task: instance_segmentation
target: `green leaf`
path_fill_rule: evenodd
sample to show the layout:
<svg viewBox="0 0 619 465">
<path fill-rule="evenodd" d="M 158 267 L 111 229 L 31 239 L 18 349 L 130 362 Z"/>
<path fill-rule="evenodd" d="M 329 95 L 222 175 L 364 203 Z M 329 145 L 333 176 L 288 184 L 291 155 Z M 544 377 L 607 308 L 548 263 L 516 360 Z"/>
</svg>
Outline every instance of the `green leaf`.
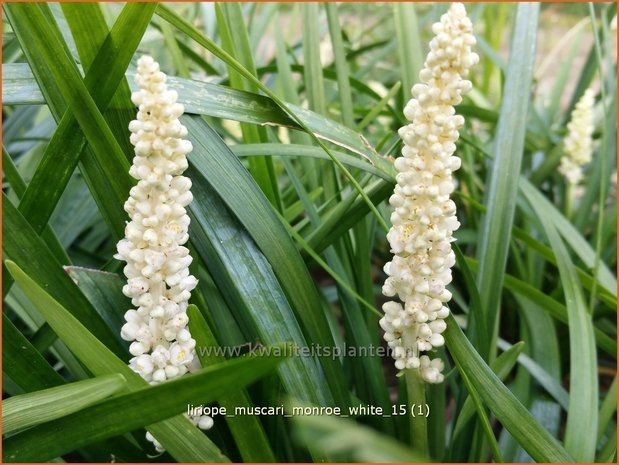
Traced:
<svg viewBox="0 0 619 465">
<path fill-rule="evenodd" d="M 232 2 L 215 3 L 218 25 L 223 47 L 223 49 L 233 56 L 253 75 L 257 75 L 247 32 L 239 3 Z M 276 208 L 280 209 L 280 202 L 273 162 L 269 156 L 253 158 L 249 160 L 249 170 L 260 187 L 270 201 Z M 244 142 L 249 143 L 268 142 L 268 137 L 265 129 L 246 124 L 241 124 Z M 247 81 L 232 67 L 228 66 L 228 74 L 232 87 L 257 93 L 259 88 L 252 82 Z"/>
<path fill-rule="evenodd" d="M 396 82 L 383 98 L 366 114 L 360 123 L 356 126 L 356 130 L 360 132 L 365 129 L 367 125 L 374 121 L 382 111 L 388 104 L 389 102 L 397 93 L 400 90 L 401 84 L 400 82 Z"/>
<path fill-rule="evenodd" d="M 349 66 L 346 57 L 339 17 L 338 7 L 336 3 L 326 2 L 325 7 L 333 51 L 338 85 L 338 92 L 342 117 L 342 122 L 347 126 L 352 128 L 354 124 L 354 115 L 352 95 L 351 91 Z"/>
<path fill-rule="evenodd" d="M 512 370 L 517 361 L 518 357 L 524 348 L 524 342 L 520 341 L 501 354 L 491 363 L 490 367 L 500 380 L 504 381 Z M 453 430 L 452 437 L 455 438 L 460 434 L 467 423 L 474 415 L 476 407 L 472 398 L 468 397 L 464 402 L 458 416 Z"/>
<path fill-rule="evenodd" d="M 556 258 L 551 248 L 535 239 L 520 228 L 513 227 L 514 238 L 520 240 L 524 243 L 531 249 L 536 251 L 546 260 L 556 266 L 557 263 Z M 600 295 L 600 299 L 608 305 L 611 309 L 615 309 L 617 305 L 616 290 L 608 289 L 603 285 L 598 290 Z M 600 282 L 580 267 L 576 267 L 579 278 L 583 286 L 587 289 L 592 289 L 594 282 Z M 547 199 L 541 200 L 540 195 L 536 195 L 542 204 L 550 206 Z M 570 235 L 570 231 L 565 231 L 563 235 Z M 526 208 L 526 213 L 530 215 L 530 210 Z M 551 213 L 549 216 L 553 216 Z M 603 273 L 597 273 L 601 275 Z"/>
<path fill-rule="evenodd" d="M 305 68 L 304 80 L 309 107 L 319 114 L 326 115 L 326 103 L 321 60 L 319 47 L 321 40 L 319 29 L 319 3 L 304 3 L 300 5 L 301 13 L 304 18 L 302 31 L 303 43 L 303 53 Z"/>
<path fill-rule="evenodd" d="M 58 235 L 59 240 L 65 249 L 69 249 L 76 242 L 80 235 L 101 221 L 102 217 L 92 196 L 89 191 L 88 187 L 81 175 L 75 173 L 69 181 L 53 213 L 49 223 L 53 229 Z M 68 261 L 63 261 L 63 263 L 68 263 Z"/>
<path fill-rule="evenodd" d="M 132 431 L 146 425 L 155 424 L 180 413 L 187 412 L 189 404 L 209 404 L 223 394 L 249 385 L 272 370 L 281 360 L 286 351 L 285 346 L 265 347 L 265 354 L 269 348 L 274 355 L 264 355 L 248 357 L 222 363 L 170 381 L 136 390 L 128 394 L 118 396 L 52 422 L 38 426 L 12 437 L 4 442 L 3 455 L 13 461 L 44 461 L 63 454 L 77 447 Z"/>
<path fill-rule="evenodd" d="M 270 344 L 284 340 L 292 342 L 301 347 L 308 346 L 308 342 L 298 322 L 296 313 L 289 303 L 269 263 L 251 236 L 234 217 L 201 172 L 192 166 L 187 171 L 193 181 L 192 191 L 194 199 L 190 207 L 191 217 L 190 232 L 193 243 L 236 319 L 241 325 L 247 341 L 259 340 L 263 344 Z M 305 399 L 326 404 L 331 402 L 332 396 L 328 387 L 320 382 L 324 375 L 313 357 L 295 357 L 281 365 L 277 370 L 285 390 Z M 202 138 L 194 141 L 193 164 L 200 166 L 202 155 L 214 160 L 223 157 L 216 144 Z M 207 135 L 208 126 L 204 126 L 200 132 L 194 130 L 193 134 Z M 215 157 L 207 155 L 206 148 L 210 151 L 217 151 Z M 230 184 L 238 187 L 241 177 Z M 227 169 L 230 176 L 234 171 Z M 253 184 L 253 189 L 259 189 Z"/>
<path fill-rule="evenodd" d="M 474 346 L 478 349 L 480 353 L 487 353 L 488 349 L 488 340 L 487 335 L 489 334 L 484 317 L 481 300 L 474 276 L 466 260 L 466 258 L 458 245 L 454 243 L 453 250 L 456 258 L 456 262 L 463 276 L 464 280 L 469 296 L 469 303 L 470 311 L 468 319 L 468 331 L 469 337 L 472 341 Z"/>
<path fill-rule="evenodd" d="M 525 194 L 543 227 L 556 257 L 567 306 L 570 354 L 570 395 L 565 440 L 566 449 L 579 461 L 593 461 L 595 457 L 597 430 L 598 403 L 597 358 L 592 320 L 587 308 L 579 281 L 572 261 L 555 225 L 549 217 L 545 208 L 537 202 L 536 197 Z"/>
<path fill-rule="evenodd" d="M 525 354 L 520 354 L 518 357 L 518 361 L 532 376 L 557 402 L 566 412 L 568 408 L 569 396 L 566 390 L 561 386 L 560 382 L 555 379 L 543 368 L 531 358 Z M 513 346 L 500 338 L 497 345 L 503 350 L 510 350 Z"/>
<path fill-rule="evenodd" d="M 419 31 L 417 17 L 414 4 L 402 2 L 398 2 L 393 5 L 395 26 L 398 46 L 398 51 L 400 63 L 402 86 L 404 101 L 408 100 L 413 85 L 418 82 L 419 74 L 423 65 L 423 51 Z"/>
<path fill-rule="evenodd" d="M 230 147 L 234 154 L 240 157 L 248 157 L 260 155 L 270 154 L 274 156 L 316 158 L 329 160 L 329 158 L 322 149 L 313 146 L 296 144 L 263 143 L 265 144 L 240 144 Z M 343 152 L 336 151 L 332 151 L 333 155 L 337 158 L 344 164 L 364 171 L 370 173 L 387 181 L 393 181 L 393 178 L 383 170 L 376 167 L 375 165 Z M 387 167 L 389 162 L 382 160 L 381 166 Z"/>
<path fill-rule="evenodd" d="M 135 117 L 135 109 L 131 99 L 131 93 L 126 79 L 122 79 L 122 74 L 129 64 L 151 20 L 154 6 L 144 4 L 139 7 L 130 8 L 127 4 L 120 12 L 111 30 L 107 26 L 105 5 L 99 4 L 68 3 L 61 6 L 76 47 L 81 65 L 88 74 L 92 68 L 100 66 L 102 55 L 111 42 L 111 47 L 116 55 L 112 60 L 113 71 L 118 80 L 117 88 L 107 108 L 103 113 L 115 137 L 125 154 L 131 159 L 133 154 L 133 149 L 126 132 L 128 125 Z M 94 99 L 98 98 L 94 90 Z"/>
<path fill-rule="evenodd" d="M 522 337 L 526 339 L 529 345 L 528 354 L 520 356 L 517 362 L 532 376 L 527 376 L 524 370 L 519 370 L 518 376 L 526 381 L 526 384 L 531 385 L 533 379 L 545 389 L 555 400 L 549 400 L 545 394 L 534 388 L 530 395 L 530 404 L 531 411 L 541 424 L 554 435 L 558 435 L 562 419 L 561 406 L 566 410 L 569 402 L 569 395 L 562 385 L 562 363 L 563 357 L 560 348 L 560 343 L 555 323 L 549 314 L 537 304 L 516 294 L 515 298 L 518 305 L 518 310 L 522 319 L 520 325 Z M 504 349 L 510 346 L 499 338 L 498 345 Z M 521 448 L 518 454 L 518 460 L 526 454 Z M 510 435 L 505 441 L 515 443 Z M 514 460 L 517 458 L 512 456 L 508 460 Z"/>
<path fill-rule="evenodd" d="M 299 124 L 282 110 L 271 98 L 262 95 L 230 88 L 215 84 L 168 76 L 167 84 L 179 93 L 179 102 L 184 105 L 186 114 L 196 114 L 262 125 L 277 125 L 299 130 Z M 295 114 L 299 115 L 310 130 L 316 137 L 333 143 L 373 161 L 380 160 L 375 151 L 365 139 L 350 129 L 321 115 L 296 105 L 287 104 Z M 22 63 L 14 64 L 3 64 L 3 103 L 15 105 L 34 105 L 46 103 L 27 65 Z M 135 89 L 137 85 L 133 82 L 134 72 L 130 71 L 127 74 L 131 88 Z"/>
<path fill-rule="evenodd" d="M 349 83 L 350 87 L 371 100 L 377 102 L 381 100 L 381 95 L 371 88 L 366 82 L 349 75 Z M 282 71 L 279 61 L 277 65 L 269 65 L 257 68 L 258 75 L 262 77 L 270 73 L 277 72 L 281 75 Z M 334 81 L 339 84 L 341 78 L 336 69 L 329 67 L 325 67 L 322 71 L 325 80 Z M 403 115 L 390 104 L 385 107 L 385 111 L 389 113 L 392 117 L 398 121 L 403 120 Z M 298 106 L 300 104 L 298 94 L 292 97 L 287 90 L 283 92 L 285 100 Z M 305 65 L 294 63 L 288 65 L 289 71 L 299 73 L 304 73 L 305 69 Z M 286 46 L 282 43 L 284 55 L 286 54 L 285 48 Z"/>
<path fill-rule="evenodd" d="M 184 57 L 179 44 L 175 36 L 172 27 L 167 23 L 163 22 L 158 25 L 164 37 L 166 48 L 169 52 L 172 58 L 176 72 L 179 76 L 186 78 L 190 78 L 190 71 Z"/>
<path fill-rule="evenodd" d="M 22 389 L 27 392 L 35 391 L 62 385 L 64 380 L 43 357 L 30 342 L 14 325 L 3 311 L 2 318 L 2 332 L 3 372 L 7 375 Z"/>
<path fill-rule="evenodd" d="M 346 198 L 340 202 L 322 217 L 320 226 L 310 233 L 307 237 L 307 241 L 310 247 L 317 253 L 321 252 L 349 230 L 353 226 L 367 216 L 369 210 L 365 202 L 356 195 L 356 193 L 352 193 Z M 379 179 L 378 181 L 370 183 L 366 189 L 368 197 L 377 205 L 389 197 L 393 192 L 393 184 Z"/>
<path fill-rule="evenodd" d="M 596 458 L 596 462 L 603 463 L 617 463 L 617 431 L 616 426 L 609 436 L 608 440 Z"/>
<path fill-rule="evenodd" d="M 599 418 L 597 432 L 597 440 L 600 441 L 607 429 L 609 423 L 616 418 L 615 414 L 617 410 L 617 377 L 615 376 L 600 407 Z"/>
<path fill-rule="evenodd" d="M 24 291 L 38 308 L 59 337 L 89 370 L 96 376 L 118 373 L 122 374 L 127 381 L 127 388 L 131 391 L 139 390 L 147 386 L 147 382 L 129 368 L 122 360 L 117 357 L 101 342 L 95 337 L 57 301 L 53 298 L 12 261 L 6 260 L 6 267 L 13 276 L 16 282 Z M 177 417 L 150 426 L 148 429 L 163 445 L 170 454 L 178 461 L 201 461 L 224 462 L 228 461 L 208 438 L 196 429 L 190 421 L 182 417 Z M 29 443 L 28 449 L 33 450 L 33 444 Z M 6 446 L 3 451 L 6 459 Z"/>
<path fill-rule="evenodd" d="M 122 390 L 126 383 L 125 378 L 119 374 L 111 374 L 52 388 L 15 396 L 4 400 L 2 416 L 3 432 L 5 434 L 60 418 L 85 408 Z"/>
<path fill-rule="evenodd" d="M 3 146 L 2 149 L 2 163 L 3 173 L 9 183 L 13 189 L 17 197 L 21 199 L 28 186 L 20 174 L 13 160 Z M 70 263 L 70 260 L 62 244 L 53 229 L 48 224 L 42 231 L 41 236 L 49 246 L 52 252 L 58 260 L 64 263 Z M 10 289 L 10 285 L 2 287 L 4 296 Z"/>
<path fill-rule="evenodd" d="M 305 122 L 304 118 L 299 116 L 299 112 L 294 111 L 291 107 L 284 102 L 255 76 L 233 57 L 207 37 L 202 34 L 194 27 L 165 6 L 159 5 L 157 10 L 157 14 L 177 27 L 202 46 L 224 61 L 227 65 L 233 68 L 249 81 L 254 84 L 274 101 L 277 105 L 280 108 L 308 134 L 309 134 L 319 147 L 321 147 L 334 162 L 338 168 L 345 176 L 367 205 L 385 231 L 389 229 L 386 223 L 374 204 L 365 193 L 355 178 L 333 155 L 328 148 L 314 133 Z M 356 136 L 363 140 L 362 136 Z"/>
<path fill-rule="evenodd" d="M 461 369 L 460 374 L 469 394 L 469 399 L 472 399 L 485 436 L 489 443 L 491 448 L 493 457 L 495 462 L 504 462 L 498 444 L 482 402 L 481 397 L 472 381 L 466 371 L 462 370 Z"/>
<path fill-rule="evenodd" d="M 536 287 L 509 274 L 505 274 L 504 287 L 524 299 L 533 302 L 555 319 L 567 325 L 568 321 L 567 311 L 565 305 L 559 302 L 552 297 L 541 291 Z M 600 348 L 612 357 L 616 357 L 617 349 L 616 341 L 604 333 L 600 329 L 595 328 L 596 343 Z M 473 258 L 466 257 L 467 262 L 471 268 L 477 269 L 479 265 Z"/>
<path fill-rule="evenodd" d="M 583 95 L 585 91 L 590 85 L 597 71 L 596 62 L 596 49 L 595 44 L 592 44 L 580 72 L 568 106 L 563 114 L 563 124 L 567 124 L 569 122 L 570 116 L 577 103 Z"/>
<path fill-rule="evenodd" d="M 343 313 L 344 327 L 349 343 L 357 347 L 370 347 L 373 342 L 367 327 L 365 316 L 359 303 L 361 303 L 372 312 L 378 314 L 374 306 L 369 303 L 353 290 L 354 277 L 345 269 L 344 258 L 340 258 L 334 248 L 330 248 L 325 251 L 326 262 L 311 250 L 300 235 L 282 219 L 282 221 L 289 233 L 317 263 L 335 279 Z M 352 372 L 353 383 L 358 386 L 357 395 L 364 401 L 388 409 L 390 405 L 379 359 L 375 357 L 350 357 L 348 362 Z M 309 199 L 305 188 L 288 160 L 284 160 L 284 165 L 294 189 L 304 205 L 307 216 L 314 227 L 319 226 L 320 221 L 316 207 Z M 381 426 L 385 425 L 389 428 L 389 422 L 382 422 Z"/>
<path fill-rule="evenodd" d="M 555 118 L 560 108 L 560 104 L 568 81 L 568 78 L 574 74 L 574 59 L 581 51 L 584 29 L 588 21 L 584 19 L 575 24 L 561 39 L 545 57 L 536 74 L 539 77 L 543 77 L 549 70 L 545 68 L 552 66 L 555 67 L 558 63 L 562 64 L 552 73 L 557 75 L 553 84 L 547 109 L 550 123 Z"/>
<path fill-rule="evenodd" d="M 382 314 L 376 308 L 357 293 L 346 281 L 341 275 L 342 273 L 338 274 L 314 251 L 311 248 L 307 243 L 291 226 L 285 225 L 289 233 L 295 240 L 298 244 L 322 269 L 326 271 L 349 296 L 357 300 L 361 304 L 366 307 L 366 311 L 369 311 L 380 317 Z M 341 271 L 342 266 L 341 263 L 337 265 Z M 360 327 L 358 331 L 363 331 Z M 360 311 L 359 307 L 356 311 Z"/>
<path fill-rule="evenodd" d="M 574 460 L 554 437 L 538 423 L 528 410 L 524 407 L 492 371 L 465 337 L 454 318 L 450 315 L 447 321 L 447 328 L 444 334 L 446 339 L 447 346 L 460 372 L 466 372 L 476 387 L 482 399 L 501 423 L 530 455 L 535 460 L 539 462 L 569 462 Z"/>
<path fill-rule="evenodd" d="M 63 268 L 90 302 L 97 312 L 110 328 L 114 330 L 119 342 L 128 350 L 129 345 L 127 341 L 122 340 L 119 329 L 125 324 L 124 314 L 128 309 L 133 308 L 130 299 L 125 296 L 122 292 L 122 288 L 126 281 L 117 274 L 98 270 L 72 266 Z"/>
<path fill-rule="evenodd" d="M 487 208 L 479 234 L 477 254 L 480 264 L 480 268 L 477 278 L 487 328 L 491 330 L 490 352 L 482 354 L 485 359 L 492 359 L 495 348 L 501 291 L 515 210 L 519 176 L 523 151 L 528 107 L 535 55 L 539 4 L 531 3 L 522 3 L 518 5 L 508 67 L 494 149 L 495 156 L 485 194 L 485 204 Z"/>
<path fill-rule="evenodd" d="M 301 236 L 291 227 L 287 227 L 289 232 L 309 256 L 336 281 L 344 317 L 345 331 L 349 334 L 347 338 L 351 344 L 359 348 L 372 346 L 371 333 L 366 326 L 365 313 L 371 312 L 380 318 L 380 312 L 353 289 L 345 273 L 343 265 L 334 250 L 330 249 L 326 251 L 327 259 L 337 271 L 333 269 L 317 254 L 311 250 Z M 349 362 L 354 372 L 354 381 L 358 388 L 357 395 L 369 404 L 382 407 L 386 410 L 390 405 L 379 359 L 374 357 L 354 357 Z M 390 428 L 389 422 L 383 422 L 384 428 Z"/>
<path fill-rule="evenodd" d="M 3 144 L 2 149 L 2 156 L 3 174 L 6 179 L 11 186 L 17 196 L 17 197 L 21 198 L 23 195 L 27 187 L 26 183 L 20 174 L 13 160 L 6 150 Z"/>
</svg>

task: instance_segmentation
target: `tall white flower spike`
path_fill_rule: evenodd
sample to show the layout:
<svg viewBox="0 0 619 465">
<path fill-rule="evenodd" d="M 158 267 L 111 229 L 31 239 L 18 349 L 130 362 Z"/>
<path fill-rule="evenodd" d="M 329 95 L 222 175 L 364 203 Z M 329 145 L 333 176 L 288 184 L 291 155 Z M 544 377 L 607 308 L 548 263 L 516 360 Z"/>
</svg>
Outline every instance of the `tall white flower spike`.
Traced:
<svg viewBox="0 0 619 465">
<path fill-rule="evenodd" d="M 571 119 L 567 126 L 568 134 L 564 141 L 564 147 L 565 153 L 561 160 L 558 171 L 565 176 L 568 182 L 573 185 L 579 184 L 582 179 L 582 166 L 587 164 L 591 161 L 593 150 L 594 114 L 593 109 L 595 101 L 595 95 L 593 90 L 589 88 L 585 91 L 583 95 L 576 105 L 571 115 Z"/>
<path fill-rule="evenodd" d="M 181 175 L 188 166 L 186 155 L 192 150 L 191 142 L 182 138 L 187 135 L 187 129 L 178 121 L 184 110 L 184 105 L 177 103 L 177 92 L 166 87 L 166 76 L 150 56 L 143 56 L 139 59 L 135 80 L 141 89 L 131 94 L 132 102 L 139 107 L 136 120 L 131 121 L 129 128 L 135 155 L 129 174 L 138 180 L 124 206 L 131 219 L 125 230 L 125 238 L 119 241 L 115 258 L 128 262 L 123 270 L 128 280 L 122 291 L 136 307 L 125 312 L 126 322 L 121 330 L 121 337 L 130 343 L 130 367 L 149 383 L 155 384 L 179 377 L 199 365 L 195 352 L 196 343 L 187 328 L 188 318 L 186 311 L 191 292 L 197 285 L 197 279 L 188 272 L 192 259 L 184 245 L 188 240 L 188 228 L 190 221 L 185 208 L 192 200 L 190 179 Z M 207 418 L 192 418 L 195 424 L 210 427 L 213 419 Z M 164 449 L 149 433 L 149 438 L 160 452 Z"/>
<path fill-rule="evenodd" d="M 385 332 L 384 337 L 391 348 L 397 370 L 419 369 L 419 374 L 427 383 L 440 383 L 443 379 L 441 358 L 432 359 L 419 353 L 444 345 L 443 333 L 449 311 L 444 304 L 452 298 L 446 287 L 451 281 L 451 268 L 456 262 L 450 243 L 454 240 L 452 234 L 460 225 L 456 216 L 456 205 L 449 197 L 455 187 L 452 172 L 460 167 L 461 161 L 454 155 L 460 127 L 465 123 L 463 117 L 455 114 L 454 106 L 461 102 L 463 94 L 471 89 L 472 83 L 465 78 L 470 68 L 479 61 L 478 55 L 470 50 L 476 41 L 472 33 L 472 24 L 462 3 L 453 3 L 446 14 L 432 28 L 435 36 L 430 43 L 430 50 L 420 74 L 420 83 L 411 88 L 413 97 L 403 111 L 410 123 L 398 131 L 404 143 L 402 154 L 395 162 L 397 184 L 389 202 L 394 209 L 391 215 L 392 227 L 387 236 L 394 258 L 383 267 L 388 277 L 383 287 L 383 295 L 398 298 L 383 305 L 385 315 L 379 322 Z"/>
</svg>

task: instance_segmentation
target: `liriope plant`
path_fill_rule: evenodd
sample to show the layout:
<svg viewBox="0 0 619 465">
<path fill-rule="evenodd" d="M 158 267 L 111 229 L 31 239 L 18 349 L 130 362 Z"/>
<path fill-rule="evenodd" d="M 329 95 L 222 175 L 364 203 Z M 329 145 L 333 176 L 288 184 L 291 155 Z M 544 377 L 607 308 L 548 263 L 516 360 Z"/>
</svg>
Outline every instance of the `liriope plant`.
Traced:
<svg viewBox="0 0 619 465">
<path fill-rule="evenodd" d="M 616 196 L 609 180 L 616 171 L 615 5 L 463 4 L 203 4 L 10 3 L 3 7 L 3 461 L 188 462 L 433 461 L 437 462 L 616 461 L 616 225 Z"/>
</svg>

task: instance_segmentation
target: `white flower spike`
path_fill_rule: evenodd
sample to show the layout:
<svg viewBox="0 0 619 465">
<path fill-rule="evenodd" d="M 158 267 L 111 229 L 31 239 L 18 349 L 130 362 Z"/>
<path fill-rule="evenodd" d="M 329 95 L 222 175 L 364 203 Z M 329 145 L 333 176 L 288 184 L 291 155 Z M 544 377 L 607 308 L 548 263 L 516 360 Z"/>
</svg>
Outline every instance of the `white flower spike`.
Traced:
<svg viewBox="0 0 619 465">
<path fill-rule="evenodd" d="M 177 102 L 177 92 L 166 87 L 166 75 L 159 70 L 159 65 L 149 56 L 142 56 L 139 60 L 135 79 L 140 89 L 131 95 L 133 103 L 139 107 L 137 118 L 129 124 L 130 139 L 136 153 L 129 174 L 139 181 L 132 189 L 124 207 L 131 220 L 126 226 L 125 238 L 118 242 L 116 258 L 127 262 L 124 272 L 128 280 L 122 291 L 136 307 L 125 312 L 126 322 L 121 330 L 121 337 L 130 342 L 130 367 L 152 385 L 179 377 L 199 365 L 195 352 L 196 343 L 187 328 L 188 318 L 186 311 L 191 293 L 198 281 L 188 272 L 192 259 L 187 248 L 183 246 L 188 240 L 188 228 L 190 220 L 184 208 L 192 201 L 191 180 L 181 175 L 188 166 L 186 155 L 192 150 L 191 142 L 182 138 L 187 135 L 187 129 L 178 121 L 185 108 Z M 148 435 L 159 451 L 163 450 L 160 444 Z M 201 418 L 195 418 L 193 423 L 198 424 Z"/>
<path fill-rule="evenodd" d="M 454 106 L 461 102 L 463 94 L 472 88 L 471 82 L 465 78 L 470 68 L 479 61 L 479 56 L 470 49 L 476 42 L 472 32 L 472 24 L 462 3 L 453 3 L 446 14 L 432 28 L 435 36 L 430 43 L 430 50 L 420 74 L 420 83 L 412 88 L 413 97 L 405 107 L 404 114 L 411 123 L 398 130 L 404 144 L 401 157 L 395 160 L 397 186 L 389 202 L 394 209 L 391 216 L 392 227 L 387 236 L 394 258 L 383 268 L 388 276 L 383 287 L 383 295 L 398 298 L 383 305 L 385 315 L 379 322 L 385 332 L 384 338 L 391 347 L 397 370 L 419 369 L 419 374 L 427 383 L 440 383 L 443 379 L 443 362 L 438 358 L 432 360 L 421 352 L 429 351 L 444 344 L 442 333 L 446 327 L 445 319 L 450 312 L 444 304 L 452 298 L 446 287 L 451 281 L 451 268 L 456 262 L 450 243 L 454 240 L 452 234 L 460 225 L 456 216 L 456 205 L 449 197 L 455 187 L 452 172 L 460 167 L 461 161 L 454 155 L 460 127 L 465 123 L 463 117 L 455 114 Z"/>
<path fill-rule="evenodd" d="M 130 351 L 133 356 L 129 365 L 146 380 L 155 383 L 183 375 L 193 359 L 195 343 L 186 327 L 188 322 L 186 311 L 191 290 L 195 288 L 197 280 L 189 274 L 189 266 L 192 261 L 189 251 L 183 244 L 187 243 L 189 220 L 185 208 L 192 200 L 191 181 L 181 173 L 188 167 L 186 156 L 192 149 L 191 143 L 181 138 L 187 135 L 187 130 L 178 120 L 185 108 L 177 102 L 176 91 L 166 89 L 166 77 L 151 57 L 145 56 L 139 59 L 136 80 L 141 89 L 132 94 L 132 102 L 140 107 L 136 119 L 130 123 L 131 141 L 135 148 L 135 157 L 129 172 L 139 183 L 131 189 L 125 208 L 131 219 L 126 228 L 126 237 L 118 243 L 116 258 L 128 262 L 123 271 L 129 280 L 122 290 L 136 308 L 125 313 L 126 322 L 121 331 L 122 338 L 131 342 Z"/>
<path fill-rule="evenodd" d="M 565 154 L 562 158 L 558 171 L 565 176 L 567 180 L 571 185 L 578 185 L 582 179 L 582 166 L 587 164 L 591 161 L 593 150 L 594 115 L 593 110 L 595 99 L 595 95 L 593 90 L 589 88 L 585 91 L 583 95 L 576 105 L 571 115 L 571 119 L 567 126 L 568 134 L 564 141 L 564 146 Z"/>
</svg>

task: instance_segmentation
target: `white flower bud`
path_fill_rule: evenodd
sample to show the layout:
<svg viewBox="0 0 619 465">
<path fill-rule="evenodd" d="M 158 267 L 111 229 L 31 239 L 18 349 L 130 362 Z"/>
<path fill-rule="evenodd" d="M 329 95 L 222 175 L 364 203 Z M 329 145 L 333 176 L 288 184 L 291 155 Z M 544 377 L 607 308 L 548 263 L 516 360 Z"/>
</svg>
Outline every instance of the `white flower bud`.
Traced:
<svg viewBox="0 0 619 465">
<path fill-rule="evenodd" d="M 147 350 L 147 348 L 145 344 L 144 343 L 135 341 L 130 346 L 129 351 L 132 355 L 137 356 L 143 355 Z"/>
<path fill-rule="evenodd" d="M 121 329 L 121 335 L 122 339 L 127 341 L 131 341 L 135 340 L 136 335 L 140 328 L 141 327 L 137 324 L 132 322 L 127 322 L 129 323 L 124 324 L 122 328 Z"/>
<path fill-rule="evenodd" d="M 198 422 L 198 427 L 203 430 L 207 430 L 211 428 L 214 424 L 213 420 L 210 416 L 206 415 L 202 415 L 204 416 L 201 416 Z"/>
<path fill-rule="evenodd" d="M 164 369 L 157 369 L 153 374 L 153 381 L 158 382 L 162 382 L 166 380 L 166 376 L 165 371 Z"/>
</svg>

